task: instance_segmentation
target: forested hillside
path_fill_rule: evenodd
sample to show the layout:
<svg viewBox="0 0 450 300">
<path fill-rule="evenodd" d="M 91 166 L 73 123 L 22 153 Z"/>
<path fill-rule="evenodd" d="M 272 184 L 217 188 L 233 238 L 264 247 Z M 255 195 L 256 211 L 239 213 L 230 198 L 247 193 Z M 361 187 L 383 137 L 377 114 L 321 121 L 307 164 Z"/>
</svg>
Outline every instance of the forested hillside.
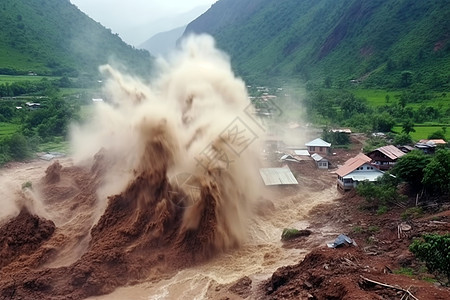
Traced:
<svg viewBox="0 0 450 300">
<path fill-rule="evenodd" d="M 142 73 L 150 69 L 151 57 L 147 51 L 135 49 L 122 41 L 120 37 L 88 17 L 68 0 L 1 0 L 0 5 L 0 74 L 25 74 L 30 71 L 41 75 L 74 76 L 81 74 L 91 74 L 97 71 L 97 67 L 113 59 Z"/>
<path fill-rule="evenodd" d="M 266 81 L 275 78 L 297 77 L 307 81 L 326 82 L 335 86 L 347 84 L 352 80 L 363 83 L 370 87 L 377 86 L 399 88 L 415 83 L 438 89 L 449 87 L 450 53 L 450 0 L 444 0 L 284 0 L 221 0 L 212 6 L 210 10 L 188 25 L 184 35 L 194 32 L 212 34 L 217 40 L 218 46 L 230 54 L 234 67 L 241 76 L 251 81 Z"/>
</svg>

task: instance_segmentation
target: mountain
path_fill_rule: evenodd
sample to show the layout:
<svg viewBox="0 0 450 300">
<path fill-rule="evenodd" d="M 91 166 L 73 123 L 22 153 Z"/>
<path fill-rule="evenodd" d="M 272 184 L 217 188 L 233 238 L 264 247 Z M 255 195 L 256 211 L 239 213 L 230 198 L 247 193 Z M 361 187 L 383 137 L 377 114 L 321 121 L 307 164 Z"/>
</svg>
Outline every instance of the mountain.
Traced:
<svg viewBox="0 0 450 300">
<path fill-rule="evenodd" d="M 236 72 L 249 81 L 267 81 L 277 78 L 295 77 L 308 81 L 322 82 L 326 79 L 336 85 L 346 84 L 351 80 L 372 86 L 398 87 L 408 83 L 403 77 L 412 75 L 412 82 L 438 88 L 448 88 L 450 77 L 450 0 L 444 0 L 285 0 L 219 0 L 207 12 L 189 24 L 186 29 L 184 35 L 191 33 L 208 33 L 214 36 L 219 47 L 229 54 Z"/>
<path fill-rule="evenodd" d="M 134 45 L 138 45 L 144 43 L 150 38 L 159 33 L 173 30 L 173 29 L 185 26 L 190 22 L 199 16 L 207 10 L 210 6 L 201 5 L 203 6 L 198 6 L 186 12 L 180 14 L 176 14 L 155 20 L 144 24 L 139 26 L 135 26 L 124 31 L 123 36 L 126 36 L 129 41 Z"/>
<path fill-rule="evenodd" d="M 182 36 L 186 28 L 186 24 L 185 26 L 179 27 L 169 31 L 159 33 L 155 35 L 149 39 L 139 46 L 139 48 L 148 50 L 152 55 L 164 55 L 168 53 L 176 47 L 177 40 Z"/>
<path fill-rule="evenodd" d="M 0 4 L 0 74 L 23 74 L 32 71 L 41 75 L 59 75 L 76 76 L 80 74 L 95 74 L 99 65 L 114 61 L 141 74 L 149 72 L 151 65 L 151 55 L 146 51 L 136 49 L 125 43 L 115 34 L 90 18 L 83 13 L 68 0 L 2 0 Z"/>
</svg>

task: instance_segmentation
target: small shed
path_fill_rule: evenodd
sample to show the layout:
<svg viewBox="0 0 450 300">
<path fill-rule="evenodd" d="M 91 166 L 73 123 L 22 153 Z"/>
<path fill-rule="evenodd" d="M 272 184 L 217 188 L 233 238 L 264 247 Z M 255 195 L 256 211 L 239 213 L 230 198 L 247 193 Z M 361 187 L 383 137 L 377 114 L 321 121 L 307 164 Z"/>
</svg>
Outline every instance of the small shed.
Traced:
<svg viewBox="0 0 450 300">
<path fill-rule="evenodd" d="M 398 146 L 398 150 L 399 148 L 402 152 L 407 153 L 408 153 L 415 149 L 414 147 L 407 145 L 400 145 L 402 146 Z"/>
<path fill-rule="evenodd" d="M 39 103 L 30 102 L 26 102 L 26 107 L 27 105 L 28 109 L 33 110 L 39 109 L 41 106 L 41 104 Z"/>
<path fill-rule="evenodd" d="M 325 158 L 316 153 L 315 153 L 311 155 L 311 156 L 314 160 L 316 164 L 319 169 L 328 169 L 329 167 L 329 161 Z"/>
<path fill-rule="evenodd" d="M 329 155 L 331 151 L 331 143 L 329 143 L 325 141 L 320 138 L 318 138 L 305 144 L 307 148 L 310 153 L 316 153 L 324 155 Z"/>
<path fill-rule="evenodd" d="M 299 160 L 292 156 L 293 155 L 286 154 L 284 155 L 280 158 L 280 162 L 290 162 L 299 163 Z"/>
<path fill-rule="evenodd" d="M 281 185 L 295 185 L 299 183 L 288 167 L 284 167 L 282 168 L 262 168 L 259 170 L 262 178 L 266 186 Z"/>
</svg>

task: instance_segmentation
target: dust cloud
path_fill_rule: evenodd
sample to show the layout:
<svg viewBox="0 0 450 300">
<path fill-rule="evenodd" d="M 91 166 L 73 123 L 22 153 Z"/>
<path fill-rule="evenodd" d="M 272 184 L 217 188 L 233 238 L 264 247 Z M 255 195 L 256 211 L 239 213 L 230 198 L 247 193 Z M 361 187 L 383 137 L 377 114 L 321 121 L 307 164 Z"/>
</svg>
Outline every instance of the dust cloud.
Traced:
<svg viewBox="0 0 450 300">
<path fill-rule="evenodd" d="M 73 130 L 74 158 L 79 163 L 94 156 L 100 149 L 104 149 L 110 166 L 99 191 L 99 199 L 119 193 L 139 174 L 155 169 L 162 170 L 168 178 L 176 179 L 188 173 L 187 184 L 175 183 L 175 187 L 183 190 L 170 192 L 186 194 L 185 203 L 176 203 L 187 208 L 183 216 L 183 230 L 195 229 L 199 224 L 206 201 L 217 201 L 215 208 L 217 223 L 214 245 L 223 250 L 237 244 L 244 238 L 249 202 L 256 197 L 257 159 L 257 140 L 262 131 L 248 113 L 249 101 L 244 82 L 233 75 L 228 58 L 215 47 L 213 38 L 206 36 L 192 36 L 184 41 L 180 51 L 173 54 L 169 61 L 159 60 L 157 65 L 160 75 L 150 87 L 138 79 L 122 74 L 108 65 L 99 68 L 108 79 L 105 84 L 106 103 L 99 103 L 91 123 Z M 216 194 L 213 199 L 207 200 L 199 193 L 202 188 Z M 148 149 L 156 139 L 161 143 L 160 149 Z"/>
<path fill-rule="evenodd" d="M 92 119 L 86 124 L 74 126 L 71 131 L 73 150 L 73 166 L 65 167 L 56 162 L 48 168 L 45 177 L 32 188 L 39 196 L 50 215 L 38 214 L 42 219 L 36 217 L 31 209 L 23 208 L 17 217 L 7 219 L 6 228 L 21 228 L 24 219 L 28 225 L 23 239 L 27 239 L 26 232 L 42 232 L 34 247 L 25 249 L 27 257 L 19 260 L 21 245 L 14 250 L 15 255 L 0 265 L 0 296 L 69 298 L 80 299 L 94 295 L 109 293 L 117 287 L 141 280 L 158 279 L 240 245 L 246 237 L 252 202 L 258 197 L 259 186 L 258 165 L 258 140 L 265 131 L 254 118 L 244 82 L 234 76 L 228 58 L 215 47 L 213 38 L 206 36 L 191 36 L 182 43 L 181 49 L 168 60 L 158 60 L 158 76 L 150 84 L 121 73 L 108 65 L 99 68 L 107 79 L 104 86 L 105 103 L 96 103 Z M 20 206 L 12 205 L 7 215 L 17 214 Z M 13 241 L 4 240 L 7 249 L 12 249 Z M 30 268 L 30 272 L 19 272 L 24 268 Z"/>
</svg>

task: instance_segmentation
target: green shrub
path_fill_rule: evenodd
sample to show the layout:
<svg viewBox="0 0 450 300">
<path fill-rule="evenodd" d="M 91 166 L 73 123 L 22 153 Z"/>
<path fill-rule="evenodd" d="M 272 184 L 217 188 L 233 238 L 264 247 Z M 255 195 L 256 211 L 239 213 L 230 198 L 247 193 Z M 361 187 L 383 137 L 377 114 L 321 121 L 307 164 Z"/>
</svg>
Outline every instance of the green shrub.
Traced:
<svg viewBox="0 0 450 300">
<path fill-rule="evenodd" d="M 281 239 L 284 240 L 288 240 L 293 239 L 300 236 L 307 236 L 311 234 L 312 233 L 308 230 L 299 230 L 292 228 L 284 228 L 283 230 Z"/>
<path fill-rule="evenodd" d="M 380 231 L 380 228 L 377 226 L 369 226 L 368 231 L 372 233 L 376 233 Z"/>
<path fill-rule="evenodd" d="M 363 232 L 363 231 L 362 227 L 358 226 L 354 226 L 356 227 L 353 227 L 352 231 L 355 233 L 359 233 Z"/>
<path fill-rule="evenodd" d="M 411 276 L 409 277 L 413 276 L 414 270 L 411 268 L 407 268 L 404 267 L 394 270 L 393 271 L 394 274 L 399 274 L 409 276 Z"/>
<path fill-rule="evenodd" d="M 401 214 L 401 218 L 404 220 L 407 220 L 421 217 L 423 214 L 423 209 L 419 207 L 412 207 L 407 209 Z"/>
<path fill-rule="evenodd" d="M 32 189 L 32 182 L 28 181 L 22 184 L 22 188 L 23 190 L 27 188 L 30 189 Z"/>
<path fill-rule="evenodd" d="M 356 188 L 357 194 L 365 198 L 369 205 L 377 209 L 377 214 L 385 214 L 388 210 L 388 205 L 394 203 L 405 200 L 405 196 L 398 193 L 395 185 L 388 178 L 382 179 L 378 182 L 363 182 L 359 184 Z"/>
<path fill-rule="evenodd" d="M 388 211 L 388 207 L 384 205 L 382 206 L 380 206 L 377 210 L 376 214 L 379 215 L 385 214 Z"/>
<path fill-rule="evenodd" d="M 428 269 L 432 272 L 436 272 L 444 274 L 449 281 L 450 277 L 450 234 L 441 235 L 435 234 L 427 234 L 423 236 L 423 239 L 417 239 L 409 246 L 409 250 L 419 259 L 425 262 Z"/>
</svg>

